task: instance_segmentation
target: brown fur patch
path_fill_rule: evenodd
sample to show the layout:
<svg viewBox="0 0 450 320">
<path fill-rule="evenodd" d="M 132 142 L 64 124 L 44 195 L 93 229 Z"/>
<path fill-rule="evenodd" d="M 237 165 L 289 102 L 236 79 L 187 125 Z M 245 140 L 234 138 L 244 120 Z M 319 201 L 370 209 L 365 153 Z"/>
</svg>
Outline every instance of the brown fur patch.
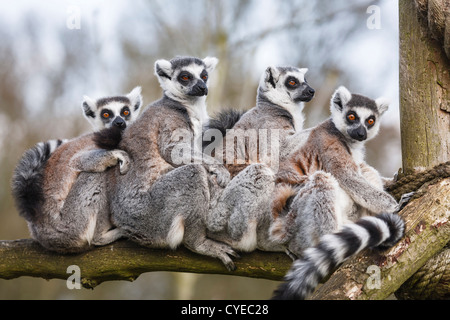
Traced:
<svg viewBox="0 0 450 320">
<path fill-rule="evenodd" d="M 285 215 L 287 210 L 287 204 L 289 199 L 297 194 L 297 189 L 294 187 L 290 185 L 286 184 L 280 184 L 276 186 L 275 194 L 275 198 L 272 202 L 272 215 L 274 219 L 275 219 L 282 215 Z"/>
</svg>

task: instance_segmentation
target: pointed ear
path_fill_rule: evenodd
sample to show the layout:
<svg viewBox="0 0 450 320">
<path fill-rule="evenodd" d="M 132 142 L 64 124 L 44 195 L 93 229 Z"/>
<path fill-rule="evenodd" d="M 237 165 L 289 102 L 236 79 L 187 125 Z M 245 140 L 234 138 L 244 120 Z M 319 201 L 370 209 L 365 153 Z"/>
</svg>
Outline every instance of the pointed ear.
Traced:
<svg viewBox="0 0 450 320">
<path fill-rule="evenodd" d="M 202 61 L 205 63 L 208 74 L 212 73 L 215 69 L 219 61 L 220 60 L 214 57 L 207 57 Z"/>
<path fill-rule="evenodd" d="M 142 87 L 138 86 L 134 88 L 127 96 L 130 101 L 134 112 L 138 111 L 142 105 L 142 101 L 141 88 Z"/>
<path fill-rule="evenodd" d="M 173 73 L 172 65 L 169 61 L 161 59 L 156 61 L 155 64 L 154 68 L 155 74 L 157 77 L 160 83 L 166 79 L 164 78 L 171 80 Z"/>
<path fill-rule="evenodd" d="M 375 102 L 378 108 L 380 115 L 381 115 L 387 111 L 389 107 L 390 103 L 390 102 L 387 98 L 381 97 L 377 99 L 376 98 Z"/>
<path fill-rule="evenodd" d="M 83 96 L 83 98 L 82 107 L 84 116 L 89 119 L 93 119 L 96 117 L 95 113 L 97 110 L 97 108 L 96 101 L 92 99 L 87 96 Z"/>
<path fill-rule="evenodd" d="M 277 67 L 271 66 L 269 66 L 265 71 L 264 75 L 263 75 L 265 86 L 267 87 L 269 83 L 274 89 L 276 87 L 276 83 L 277 83 L 279 79 L 280 73 Z"/>
<path fill-rule="evenodd" d="M 83 96 L 83 101 L 81 107 L 82 105 L 83 114 L 88 121 L 92 126 L 96 127 L 94 121 L 95 121 L 97 108 L 96 101 L 92 99 L 87 96 Z"/>
<path fill-rule="evenodd" d="M 335 92 L 331 100 L 331 106 L 338 110 L 338 111 L 342 111 L 344 105 L 345 105 L 351 100 L 352 96 L 352 95 L 348 89 L 343 86 L 340 86 Z"/>
<path fill-rule="evenodd" d="M 305 75 L 309 70 L 308 68 L 303 68 L 299 69 L 300 72 Z"/>
</svg>

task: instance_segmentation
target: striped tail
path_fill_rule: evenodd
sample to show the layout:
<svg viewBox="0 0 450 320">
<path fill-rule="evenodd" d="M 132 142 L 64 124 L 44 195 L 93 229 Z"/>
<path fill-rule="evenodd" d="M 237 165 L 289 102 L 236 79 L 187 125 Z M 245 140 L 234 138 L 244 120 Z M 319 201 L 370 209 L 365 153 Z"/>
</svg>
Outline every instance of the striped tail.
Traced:
<svg viewBox="0 0 450 320">
<path fill-rule="evenodd" d="M 68 140 L 51 140 L 46 142 L 41 142 L 25 152 L 15 169 L 12 179 L 12 194 L 20 215 L 28 221 L 33 221 L 36 214 L 40 211 L 40 207 L 43 201 L 43 189 L 42 191 L 43 174 L 45 166 L 52 153 L 62 144 Z"/>
<path fill-rule="evenodd" d="M 384 213 L 376 216 L 366 217 L 362 218 L 355 223 L 345 225 L 341 231 L 323 236 L 320 240 L 318 245 L 314 247 L 306 249 L 303 255 L 303 258 L 295 261 L 284 279 L 284 283 L 279 286 L 272 299 L 277 300 L 304 299 L 308 297 L 315 289 L 322 279 L 328 275 L 334 268 L 342 263 L 351 256 L 355 255 L 365 248 L 378 248 L 382 249 L 392 247 L 403 237 L 405 229 L 405 224 L 402 218 L 396 214 Z"/>
</svg>

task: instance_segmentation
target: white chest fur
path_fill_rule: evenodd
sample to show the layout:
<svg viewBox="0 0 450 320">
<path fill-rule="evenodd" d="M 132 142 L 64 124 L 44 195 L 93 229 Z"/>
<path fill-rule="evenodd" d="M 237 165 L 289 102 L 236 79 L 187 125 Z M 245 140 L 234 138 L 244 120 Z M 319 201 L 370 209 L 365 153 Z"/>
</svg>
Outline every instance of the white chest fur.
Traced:
<svg viewBox="0 0 450 320">
<path fill-rule="evenodd" d="M 200 152 L 202 147 L 202 135 L 203 125 L 208 121 L 209 117 L 206 110 L 206 105 L 204 99 L 199 99 L 200 101 L 193 105 L 188 106 L 187 109 L 193 128 L 194 134 L 194 145 Z"/>
</svg>

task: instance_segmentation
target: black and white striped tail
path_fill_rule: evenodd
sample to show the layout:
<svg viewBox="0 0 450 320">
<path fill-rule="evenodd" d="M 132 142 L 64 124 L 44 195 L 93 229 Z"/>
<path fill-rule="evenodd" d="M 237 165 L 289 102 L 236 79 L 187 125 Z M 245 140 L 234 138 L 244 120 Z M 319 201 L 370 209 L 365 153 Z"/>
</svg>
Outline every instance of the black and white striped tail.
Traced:
<svg viewBox="0 0 450 320">
<path fill-rule="evenodd" d="M 358 253 L 365 248 L 387 248 L 391 247 L 395 244 L 403 237 L 405 229 L 405 224 L 402 218 L 396 214 L 384 213 L 376 216 L 366 217 L 362 218 L 355 223 L 348 224 L 339 232 L 323 236 L 317 246 L 305 250 L 303 258 L 295 261 L 284 279 L 284 283 L 279 286 L 272 299 L 279 300 L 304 299 L 312 293 L 321 280 L 325 277 L 337 266 L 350 257 Z"/>
<path fill-rule="evenodd" d="M 12 194 L 14 198 L 20 215 L 28 221 L 32 221 L 43 200 L 42 182 L 43 178 L 43 170 L 45 167 L 47 161 L 55 150 L 67 140 L 50 140 L 45 142 L 41 142 L 25 152 L 15 169 L 12 180 Z"/>
</svg>

